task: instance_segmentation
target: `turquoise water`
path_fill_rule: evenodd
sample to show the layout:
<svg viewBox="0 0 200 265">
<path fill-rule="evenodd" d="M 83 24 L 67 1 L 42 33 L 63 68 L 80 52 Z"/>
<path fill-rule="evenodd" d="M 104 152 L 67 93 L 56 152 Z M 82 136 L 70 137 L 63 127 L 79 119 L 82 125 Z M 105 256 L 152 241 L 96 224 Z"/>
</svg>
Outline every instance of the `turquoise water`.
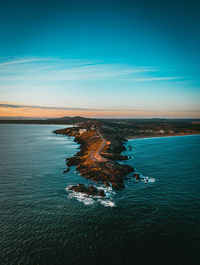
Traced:
<svg viewBox="0 0 200 265">
<path fill-rule="evenodd" d="M 200 190 L 200 136 L 191 136 L 129 140 L 128 145 L 133 145 L 133 151 L 124 152 L 134 158 L 124 162 L 135 167 L 137 171 L 143 175 L 155 179 L 154 183 L 146 183 L 139 181 L 127 180 L 125 189 L 117 192 L 107 191 L 108 198 L 101 200 L 97 198 L 85 198 L 78 196 L 66 190 L 69 185 L 88 182 L 78 175 L 73 167 L 68 174 L 61 173 L 65 168 L 65 158 L 73 155 L 77 152 L 78 146 L 72 139 L 65 136 L 52 134 L 51 131 L 64 126 L 44 125 L 0 125 L 0 236 L 0 264 L 4 265 L 19 264 L 49 265 L 66 264 L 139 264 L 182 264 L 193 265 L 200 264 L 199 248 L 200 244 L 200 202 L 199 198 Z"/>
</svg>

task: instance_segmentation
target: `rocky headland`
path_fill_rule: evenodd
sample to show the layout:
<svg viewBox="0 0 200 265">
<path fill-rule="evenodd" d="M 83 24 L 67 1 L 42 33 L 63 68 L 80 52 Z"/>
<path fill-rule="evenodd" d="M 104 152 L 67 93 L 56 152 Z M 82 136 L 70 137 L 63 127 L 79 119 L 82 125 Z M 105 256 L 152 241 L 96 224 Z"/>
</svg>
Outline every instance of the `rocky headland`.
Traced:
<svg viewBox="0 0 200 265">
<path fill-rule="evenodd" d="M 86 121 L 79 124 L 73 127 L 54 131 L 54 133 L 59 134 L 69 135 L 74 137 L 74 141 L 80 144 L 80 151 L 77 152 L 75 156 L 66 159 L 67 168 L 70 168 L 72 166 L 76 166 L 76 170 L 84 177 L 92 180 L 95 182 L 102 183 L 107 186 L 111 186 L 116 189 L 122 189 L 124 186 L 124 181 L 127 174 L 134 172 L 134 168 L 130 166 L 120 164 L 116 161 L 120 161 L 128 159 L 128 157 L 121 155 L 121 152 L 125 150 L 124 143 L 127 140 L 116 133 L 111 133 L 106 130 L 108 129 L 104 127 L 102 123 L 95 121 Z M 81 190 L 87 194 L 90 191 L 84 187 L 79 185 L 77 186 L 73 186 L 73 190 L 76 191 Z M 99 195 L 102 196 L 103 192 Z M 69 171 L 67 169 L 65 172 Z"/>
</svg>

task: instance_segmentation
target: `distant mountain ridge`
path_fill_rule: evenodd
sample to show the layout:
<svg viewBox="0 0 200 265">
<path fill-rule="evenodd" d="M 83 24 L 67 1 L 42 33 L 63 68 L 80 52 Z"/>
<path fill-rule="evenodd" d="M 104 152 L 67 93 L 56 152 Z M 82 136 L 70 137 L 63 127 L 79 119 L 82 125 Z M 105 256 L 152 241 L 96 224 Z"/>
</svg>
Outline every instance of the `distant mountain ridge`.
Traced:
<svg viewBox="0 0 200 265">
<path fill-rule="evenodd" d="M 73 124 L 86 121 L 89 120 L 93 120 L 89 118 L 86 118 L 78 116 L 72 117 L 67 116 L 65 117 L 56 118 L 52 118 L 44 119 L 46 118 L 41 119 L 35 118 L 25 118 L 21 117 L 14 119 L 13 117 L 9 118 L 1 118 L 0 121 L 1 124 L 4 123 L 24 124 Z"/>
</svg>

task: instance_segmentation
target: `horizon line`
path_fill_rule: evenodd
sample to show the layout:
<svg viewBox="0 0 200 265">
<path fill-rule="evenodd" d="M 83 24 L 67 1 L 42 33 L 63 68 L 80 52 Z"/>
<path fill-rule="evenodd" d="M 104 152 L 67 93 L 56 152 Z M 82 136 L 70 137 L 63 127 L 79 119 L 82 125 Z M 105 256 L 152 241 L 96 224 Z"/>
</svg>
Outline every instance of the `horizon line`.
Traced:
<svg viewBox="0 0 200 265">
<path fill-rule="evenodd" d="M 101 108 L 95 108 L 73 107 L 69 107 L 47 106 L 33 105 L 29 105 L 7 102 L 0 101 L 0 117 L 25 117 L 29 118 L 33 117 L 42 118 L 54 118 L 63 117 L 70 116 L 68 117 L 80 116 L 90 118 L 141 118 L 171 118 L 175 119 L 179 118 L 184 119 L 190 118 L 191 119 L 196 119 L 200 118 L 200 110 L 193 110 L 189 109 L 185 110 L 168 110 L 164 109 L 158 110 L 153 109 L 151 110 L 127 108 L 128 109 L 109 108 L 111 109 Z"/>
<path fill-rule="evenodd" d="M 145 117 L 91 117 L 81 116 L 77 115 L 79 116 L 69 116 L 51 117 L 42 117 L 20 116 L 0 116 L 0 120 L 12 120 L 10 119 L 19 120 L 39 120 L 57 119 L 64 118 L 71 118 L 71 119 L 79 117 L 79 118 L 92 119 L 113 119 L 120 120 L 133 119 L 137 119 L 146 120 L 144 119 L 151 120 L 187 120 L 200 120 L 200 118 L 167 118 L 149 117 L 143 118 Z"/>
</svg>

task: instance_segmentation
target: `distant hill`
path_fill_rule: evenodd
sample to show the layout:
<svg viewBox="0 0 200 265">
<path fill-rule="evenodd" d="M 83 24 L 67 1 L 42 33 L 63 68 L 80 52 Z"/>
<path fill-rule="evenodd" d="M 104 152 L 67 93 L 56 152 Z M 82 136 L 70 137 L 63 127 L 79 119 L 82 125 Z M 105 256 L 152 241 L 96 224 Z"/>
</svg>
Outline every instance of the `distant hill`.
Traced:
<svg viewBox="0 0 200 265">
<path fill-rule="evenodd" d="M 10 118 L 5 119 L 5 118 L 0 119 L 0 124 L 64 124 L 68 125 L 70 124 L 74 124 L 85 121 L 90 120 L 91 120 L 90 118 L 86 118 L 78 116 L 72 117 L 68 117 L 69 116 L 65 117 L 58 118 L 40 119 L 35 119 L 37 118 L 31 119 L 25 119 L 21 118 L 17 119 Z"/>
<path fill-rule="evenodd" d="M 66 116 L 66 117 L 42 119 L 35 118 L 33 119 L 28 119 L 20 118 L 16 119 L 10 118 L 5 119 L 5 118 L 0 119 L 0 124 L 50 124 L 71 125 L 76 124 L 81 122 L 92 121 L 98 121 L 102 123 L 107 124 L 117 125 L 118 127 L 123 126 L 138 128 L 144 128 L 148 129 L 165 127 L 168 126 L 171 128 L 171 126 L 178 128 L 189 128 L 194 129 L 194 127 L 199 130 L 200 123 L 200 119 L 103 119 L 87 118 L 79 116 L 72 117 Z"/>
<path fill-rule="evenodd" d="M 47 119 L 47 121 L 54 122 L 59 122 L 64 123 L 68 122 L 72 123 L 76 123 L 84 121 L 89 120 L 89 118 L 85 118 L 80 116 L 77 116 L 73 117 L 67 117 L 55 118 Z"/>
</svg>

